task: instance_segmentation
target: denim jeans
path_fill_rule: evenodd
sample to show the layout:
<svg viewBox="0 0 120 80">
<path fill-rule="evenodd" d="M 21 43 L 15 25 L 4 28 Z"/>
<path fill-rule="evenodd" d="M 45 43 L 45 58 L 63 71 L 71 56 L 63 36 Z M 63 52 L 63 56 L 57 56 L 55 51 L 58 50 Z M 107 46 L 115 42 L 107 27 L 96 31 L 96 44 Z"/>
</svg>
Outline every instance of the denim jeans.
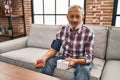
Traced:
<svg viewBox="0 0 120 80">
<path fill-rule="evenodd" d="M 89 74 L 92 67 L 92 64 L 88 64 L 90 65 L 77 65 L 74 67 L 75 71 L 74 72 L 74 80 L 91 80 L 89 78 Z M 45 67 L 42 69 L 42 73 L 52 76 L 55 68 L 57 65 L 57 60 L 61 59 L 65 59 L 62 57 L 56 56 L 54 57 L 49 59 L 46 63 Z"/>
</svg>

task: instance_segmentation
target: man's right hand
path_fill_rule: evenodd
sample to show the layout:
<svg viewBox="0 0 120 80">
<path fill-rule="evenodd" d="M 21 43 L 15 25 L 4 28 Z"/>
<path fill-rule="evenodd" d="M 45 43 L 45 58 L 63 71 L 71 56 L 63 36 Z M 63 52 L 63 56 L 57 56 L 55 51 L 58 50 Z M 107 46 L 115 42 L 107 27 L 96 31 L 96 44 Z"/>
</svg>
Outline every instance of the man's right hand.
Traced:
<svg viewBox="0 0 120 80">
<path fill-rule="evenodd" d="M 44 58 L 40 58 L 36 60 L 34 64 L 35 66 L 35 67 L 39 69 L 44 67 L 46 63 L 46 60 Z"/>
<path fill-rule="evenodd" d="M 51 48 L 45 55 L 36 60 L 34 64 L 36 68 L 43 68 L 45 65 L 47 60 L 52 57 L 56 55 L 57 51 L 56 50 Z"/>
</svg>

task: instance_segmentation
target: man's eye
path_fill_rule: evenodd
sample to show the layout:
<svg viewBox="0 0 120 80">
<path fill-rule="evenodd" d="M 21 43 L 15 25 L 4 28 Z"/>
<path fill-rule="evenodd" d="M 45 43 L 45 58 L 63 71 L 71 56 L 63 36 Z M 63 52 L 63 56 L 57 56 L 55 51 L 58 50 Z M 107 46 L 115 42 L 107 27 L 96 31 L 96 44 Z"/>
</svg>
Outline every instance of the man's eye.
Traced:
<svg viewBox="0 0 120 80">
<path fill-rule="evenodd" d="M 77 19 L 82 18 L 80 16 L 76 16 Z"/>
<path fill-rule="evenodd" d="M 69 16 L 70 18 L 74 18 L 74 16 Z"/>
<path fill-rule="evenodd" d="M 78 18 L 82 18 L 78 15 L 75 16 L 71 15 L 68 17 L 74 19 L 72 18 L 80 19 Z"/>
</svg>

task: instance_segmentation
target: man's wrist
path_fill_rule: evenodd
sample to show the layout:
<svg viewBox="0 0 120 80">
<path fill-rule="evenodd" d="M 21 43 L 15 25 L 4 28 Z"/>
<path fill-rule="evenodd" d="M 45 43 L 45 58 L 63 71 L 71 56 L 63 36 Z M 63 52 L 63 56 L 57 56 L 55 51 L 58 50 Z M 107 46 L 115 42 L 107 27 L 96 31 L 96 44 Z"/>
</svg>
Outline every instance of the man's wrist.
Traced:
<svg viewBox="0 0 120 80">
<path fill-rule="evenodd" d="M 86 64 L 86 59 L 84 58 L 80 58 L 82 59 L 74 59 L 72 60 L 76 63 L 74 64 Z"/>
<path fill-rule="evenodd" d="M 42 57 L 44 61 L 47 61 L 48 59 L 47 55 L 46 55 Z"/>
</svg>

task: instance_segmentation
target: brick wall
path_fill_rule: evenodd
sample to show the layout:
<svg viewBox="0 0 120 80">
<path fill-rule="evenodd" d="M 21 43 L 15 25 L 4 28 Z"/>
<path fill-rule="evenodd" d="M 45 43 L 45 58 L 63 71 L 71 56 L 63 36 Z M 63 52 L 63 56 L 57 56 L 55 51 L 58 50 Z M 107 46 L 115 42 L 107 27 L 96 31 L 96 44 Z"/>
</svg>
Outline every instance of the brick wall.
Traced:
<svg viewBox="0 0 120 80">
<path fill-rule="evenodd" d="M 95 24 L 109 26 L 111 25 L 112 19 L 113 6 L 114 0 L 86 0 L 86 24 Z M 25 19 L 26 23 L 27 33 L 29 33 L 29 29 L 31 24 L 31 19 L 32 21 L 31 16 L 31 0 L 24 0 L 25 12 Z M 21 11 L 22 11 L 21 4 L 21 0 L 12 0 L 13 2 L 13 14 L 22 14 Z M 17 19 L 19 18 L 13 20 L 13 22 L 14 28 L 15 26 L 15 31 L 23 31 L 22 29 L 23 27 L 21 19 Z M 8 22 L 8 20 L 4 18 L 0 18 L 0 24 L 8 24 L 7 20 Z"/>
<path fill-rule="evenodd" d="M 23 0 L 24 2 L 24 8 L 25 14 L 25 18 L 26 30 L 28 34 L 29 32 L 29 30 L 32 18 L 31 17 L 31 0 Z M 13 12 L 12 10 L 12 15 L 22 15 L 22 5 L 21 0 L 12 0 L 12 8 Z M 12 23 L 14 28 L 14 32 L 23 32 L 23 23 L 22 18 L 13 18 Z M 8 24 L 8 19 L 6 18 L 0 18 L 0 25 L 4 25 L 7 26 Z"/>
<path fill-rule="evenodd" d="M 112 22 L 112 16 L 113 8 L 114 0 L 86 0 L 86 24 L 96 24 L 100 25 L 111 26 Z"/>
</svg>

